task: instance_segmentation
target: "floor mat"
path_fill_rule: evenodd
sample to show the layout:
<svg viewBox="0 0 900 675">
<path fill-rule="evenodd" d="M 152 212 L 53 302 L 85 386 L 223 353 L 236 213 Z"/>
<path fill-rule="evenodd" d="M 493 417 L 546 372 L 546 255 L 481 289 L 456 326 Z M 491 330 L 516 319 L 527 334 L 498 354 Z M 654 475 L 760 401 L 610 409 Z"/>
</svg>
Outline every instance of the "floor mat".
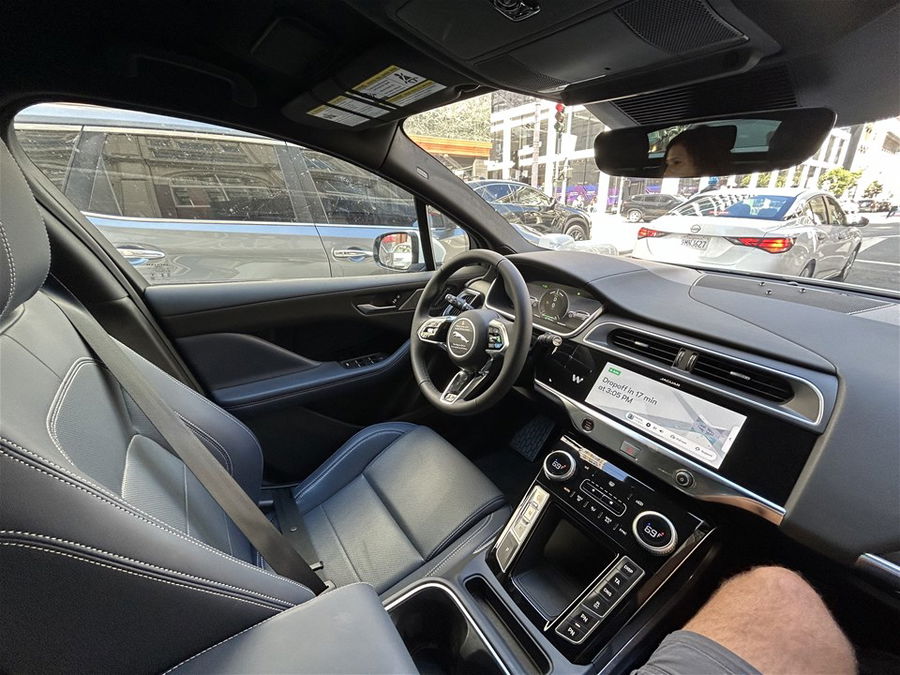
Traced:
<svg viewBox="0 0 900 675">
<path fill-rule="evenodd" d="M 507 447 L 503 447 L 496 450 L 487 452 L 473 460 L 476 465 L 497 487 L 505 496 L 510 505 L 515 506 L 522 498 L 526 490 L 536 475 L 539 467 L 538 463 L 527 461 L 517 452 Z"/>
<path fill-rule="evenodd" d="M 554 422 L 549 418 L 543 415 L 538 415 L 530 420 L 527 424 L 518 430 L 510 442 L 510 447 L 529 461 L 534 461 L 544 446 L 555 426 Z"/>
</svg>

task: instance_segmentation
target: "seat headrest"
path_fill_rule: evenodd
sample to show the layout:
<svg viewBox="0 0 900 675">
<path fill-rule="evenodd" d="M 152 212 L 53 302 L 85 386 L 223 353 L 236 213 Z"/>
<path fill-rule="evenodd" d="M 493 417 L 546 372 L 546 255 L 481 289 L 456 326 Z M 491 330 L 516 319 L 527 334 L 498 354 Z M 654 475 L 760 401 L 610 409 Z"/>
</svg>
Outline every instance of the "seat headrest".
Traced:
<svg viewBox="0 0 900 675">
<path fill-rule="evenodd" d="M 4 143 L 0 140 L 0 321 L 35 294 L 42 286 L 49 270 L 50 250 L 47 232 L 36 202 L 23 174 Z"/>
</svg>

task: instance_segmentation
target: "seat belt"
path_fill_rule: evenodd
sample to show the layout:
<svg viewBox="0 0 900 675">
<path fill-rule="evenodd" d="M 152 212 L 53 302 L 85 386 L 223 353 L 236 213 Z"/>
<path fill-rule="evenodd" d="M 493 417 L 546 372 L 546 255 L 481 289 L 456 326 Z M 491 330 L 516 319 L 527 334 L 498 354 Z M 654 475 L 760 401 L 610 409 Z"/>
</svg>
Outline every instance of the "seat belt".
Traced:
<svg viewBox="0 0 900 675">
<path fill-rule="evenodd" d="M 54 300 L 96 356 L 107 368 L 113 377 L 125 390 L 167 443 L 277 574 L 305 585 L 318 596 L 327 587 L 284 535 L 277 530 L 243 489 L 154 389 L 128 356 L 86 310 L 69 302 L 78 302 L 67 298 L 61 301 Z"/>
</svg>

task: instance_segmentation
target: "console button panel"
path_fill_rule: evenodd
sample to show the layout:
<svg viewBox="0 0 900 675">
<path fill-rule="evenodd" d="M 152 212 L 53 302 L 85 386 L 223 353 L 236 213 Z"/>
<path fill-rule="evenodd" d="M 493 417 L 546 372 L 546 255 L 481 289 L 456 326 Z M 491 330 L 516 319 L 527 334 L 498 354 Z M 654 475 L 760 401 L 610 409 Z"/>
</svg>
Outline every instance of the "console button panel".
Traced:
<svg viewBox="0 0 900 675">
<path fill-rule="evenodd" d="M 548 481 L 546 470 L 538 479 L 550 493 L 560 498 L 581 516 L 619 545 L 632 560 L 645 561 L 647 557 L 662 557 L 672 553 L 696 527 L 699 521 L 623 470 L 564 435 L 548 455 L 548 459 L 558 457 L 564 454 L 575 458 L 575 465 L 566 469 L 567 479 L 561 480 L 557 475 Z"/>
<path fill-rule="evenodd" d="M 536 522 L 539 515 L 548 501 L 550 494 L 540 486 L 535 485 L 521 503 L 504 529 L 494 546 L 494 552 L 500 569 L 505 572 Z"/>
<path fill-rule="evenodd" d="M 579 644 L 585 640 L 599 624 L 616 606 L 640 580 L 644 575 L 644 570 L 627 557 L 623 557 L 593 586 L 583 600 L 560 621 L 555 632 L 573 644 Z"/>
</svg>

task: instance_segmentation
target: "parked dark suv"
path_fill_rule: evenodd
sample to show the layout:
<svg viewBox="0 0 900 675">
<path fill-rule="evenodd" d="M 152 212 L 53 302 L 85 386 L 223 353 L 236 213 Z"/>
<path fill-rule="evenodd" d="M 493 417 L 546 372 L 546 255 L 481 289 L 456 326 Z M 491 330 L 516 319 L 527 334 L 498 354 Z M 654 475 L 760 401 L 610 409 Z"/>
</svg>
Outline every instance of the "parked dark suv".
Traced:
<svg viewBox="0 0 900 675">
<path fill-rule="evenodd" d="M 622 204 L 621 213 L 629 221 L 634 223 L 651 220 L 663 215 L 684 202 L 684 199 L 675 195 L 663 194 L 641 194 L 625 199 Z"/>
<path fill-rule="evenodd" d="M 478 180 L 469 182 L 472 189 L 490 204 L 511 223 L 525 226 L 540 233 L 563 233 L 578 241 L 588 239 L 590 231 L 590 215 L 581 209 L 564 205 L 537 189 L 519 182 L 499 180 Z"/>
</svg>

